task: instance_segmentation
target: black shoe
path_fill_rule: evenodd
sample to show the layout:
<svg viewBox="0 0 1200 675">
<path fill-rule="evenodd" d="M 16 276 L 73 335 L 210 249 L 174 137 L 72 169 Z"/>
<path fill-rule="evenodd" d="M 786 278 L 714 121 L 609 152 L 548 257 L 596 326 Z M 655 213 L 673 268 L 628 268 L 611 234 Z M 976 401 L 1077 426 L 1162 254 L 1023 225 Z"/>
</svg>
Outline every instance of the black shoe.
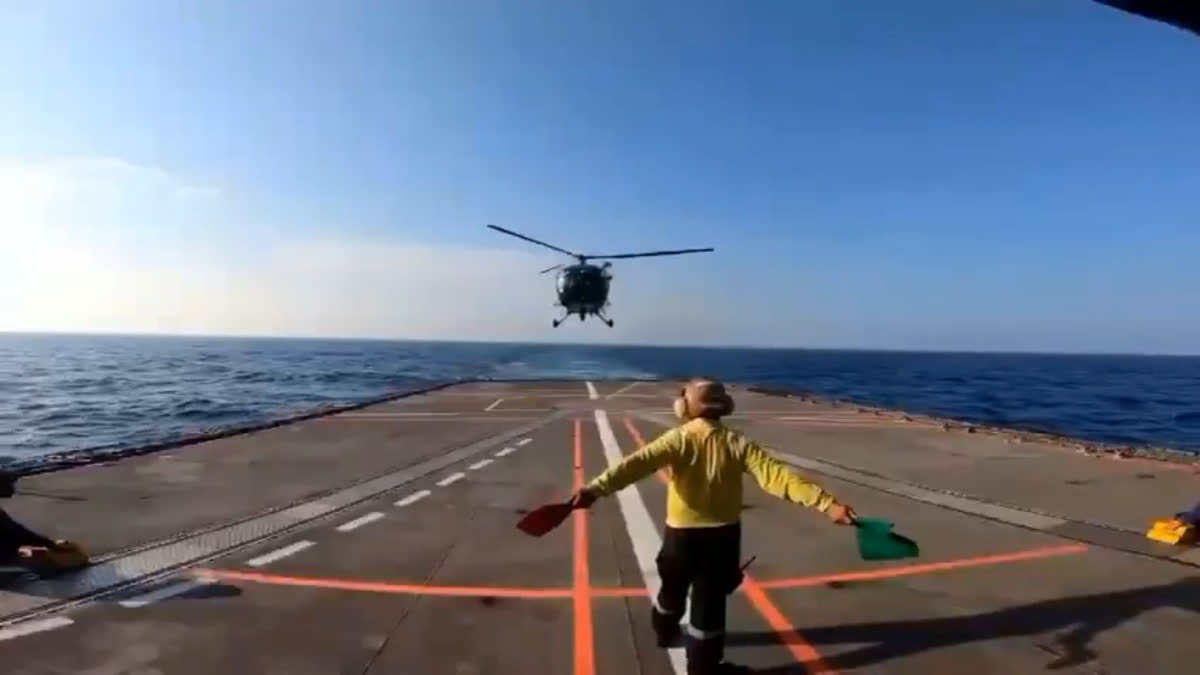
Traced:
<svg viewBox="0 0 1200 675">
<path fill-rule="evenodd" d="M 651 622 L 656 638 L 656 643 L 658 648 L 667 648 L 676 645 L 681 632 L 680 619 L 676 617 L 667 616 L 660 613 L 653 607 L 651 607 Z"/>
</svg>

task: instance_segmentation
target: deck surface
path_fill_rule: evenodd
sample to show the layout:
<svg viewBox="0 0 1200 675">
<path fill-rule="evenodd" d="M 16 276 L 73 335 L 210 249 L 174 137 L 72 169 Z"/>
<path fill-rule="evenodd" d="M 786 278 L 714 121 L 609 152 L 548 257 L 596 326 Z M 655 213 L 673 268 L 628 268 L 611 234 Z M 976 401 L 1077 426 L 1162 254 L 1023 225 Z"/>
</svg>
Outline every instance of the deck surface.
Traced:
<svg viewBox="0 0 1200 675">
<path fill-rule="evenodd" d="M 648 593 L 665 510 L 665 486 L 653 477 L 580 513 L 543 538 L 522 536 L 513 526 L 525 510 L 559 497 L 666 428 L 674 382 L 471 383 L 351 412 L 124 460 L 30 477 L 7 509 L 35 529 L 79 540 L 100 555 L 93 571 L 52 580 L 10 579 L 0 590 L 0 660 L 7 675 L 154 673 L 423 674 L 682 675 L 681 650 L 657 650 L 648 623 Z M 1060 448 L 956 431 L 840 407 L 734 389 L 739 412 L 730 421 L 866 515 L 888 518 L 923 547 L 920 559 L 881 563 L 859 559 L 852 528 L 833 526 L 821 515 L 768 497 L 747 481 L 743 558 L 754 556 L 746 583 L 730 600 L 728 657 L 762 673 L 1078 673 L 1189 672 L 1200 659 L 1200 557 L 1196 550 L 1153 544 L 1142 535 L 1150 520 L 1190 507 L 1200 496 L 1200 476 L 1178 466 L 1083 456 Z"/>
</svg>

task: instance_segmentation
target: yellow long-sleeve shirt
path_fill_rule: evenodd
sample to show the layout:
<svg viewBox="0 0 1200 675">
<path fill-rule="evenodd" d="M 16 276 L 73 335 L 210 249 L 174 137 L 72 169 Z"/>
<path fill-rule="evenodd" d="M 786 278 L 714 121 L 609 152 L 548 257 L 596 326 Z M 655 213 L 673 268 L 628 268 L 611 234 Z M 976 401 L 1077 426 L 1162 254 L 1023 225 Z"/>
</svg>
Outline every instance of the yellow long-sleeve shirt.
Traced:
<svg viewBox="0 0 1200 675">
<path fill-rule="evenodd" d="M 704 419 L 696 419 L 667 431 L 657 438 L 589 482 L 587 487 L 600 496 L 608 496 L 664 467 L 670 470 L 667 503 L 667 525 L 677 528 L 712 527 L 738 522 L 742 508 L 743 473 L 749 473 L 764 491 L 776 497 L 824 512 L 835 502 L 834 497 L 818 485 L 802 478 L 742 434 L 719 423 Z"/>
</svg>

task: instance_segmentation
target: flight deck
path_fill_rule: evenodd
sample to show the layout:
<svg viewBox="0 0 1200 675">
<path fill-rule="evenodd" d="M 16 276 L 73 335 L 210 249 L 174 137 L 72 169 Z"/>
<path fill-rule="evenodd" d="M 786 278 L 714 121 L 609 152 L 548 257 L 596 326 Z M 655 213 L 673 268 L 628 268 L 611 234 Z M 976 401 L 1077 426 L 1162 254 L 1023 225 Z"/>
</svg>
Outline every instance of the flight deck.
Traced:
<svg viewBox="0 0 1200 675">
<path fill-rule="evenodd" d="M 95 557 L 91 568 L 57 578 L 0 578 L 0 670 L 7 675 L 157 673 L 667 675 L 683 675 L 683 649 L 656 649 L 648 617 L 665 507 L 665 485 L 654 476 L 573 516 L 541 539 L 523 535 L 514 525 L 528 509 L 561 498 L 674 423 L 669 406 L 679 381 L 532 381 L 466 383 L 242 434 L 26 477 L 7 511 L 36 530 L 81 542 Z M 1143 535 L 1151 521 L 1190 507 L 1200 498 L 1200 478 L 1194 464 L 1128 458 L 913 416 L 730 385 L 738 409 L 728 421 L 866 516 L 884 518 L 922 546 L 919 559 L 872 563 L 859 558 L 853 528 L 833 525 L 821 514 L 766 496 L 747 477 L 742 551 L 750 563 L 745 582 L 730 600 L 727 657 L 762 673 L 1188 673 L 1200 662 L 1200 549 L 1155 543 Z"/>
</svg>

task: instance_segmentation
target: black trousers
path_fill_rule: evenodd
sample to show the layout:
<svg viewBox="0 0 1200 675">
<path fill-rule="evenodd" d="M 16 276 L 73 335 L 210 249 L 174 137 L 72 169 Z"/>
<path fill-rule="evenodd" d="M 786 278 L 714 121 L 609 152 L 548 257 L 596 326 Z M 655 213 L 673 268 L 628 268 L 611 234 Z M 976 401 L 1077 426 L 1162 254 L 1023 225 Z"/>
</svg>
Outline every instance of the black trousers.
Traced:
<svg viewBox="0 0 1200 675">
<path fill-rule="evenodd" d="M 0 508 L 0 558 L 15 558 L 21 546 L 52 546 L 54 541 L 33 532 L 11 518 L 4 510 Z"/>
<path fill-rule="evenodd" d="M 665 528 L 662 547 L 656 561 L 662 585 L 654 601 L 653 624 L 662 644 L 668 633 L 677 627 L 683 615 L 689 590 L 691 594 L 690 622 L 685 628 L 687 636 L 685 641 L 689 675 L 701 675 L 711 672 L 724 658 L 727 597 L 741 584 L 742 576 L 739 568 L 741 531 L 740 523 L 717 527 L 697 528 Z"/>
</svg>

